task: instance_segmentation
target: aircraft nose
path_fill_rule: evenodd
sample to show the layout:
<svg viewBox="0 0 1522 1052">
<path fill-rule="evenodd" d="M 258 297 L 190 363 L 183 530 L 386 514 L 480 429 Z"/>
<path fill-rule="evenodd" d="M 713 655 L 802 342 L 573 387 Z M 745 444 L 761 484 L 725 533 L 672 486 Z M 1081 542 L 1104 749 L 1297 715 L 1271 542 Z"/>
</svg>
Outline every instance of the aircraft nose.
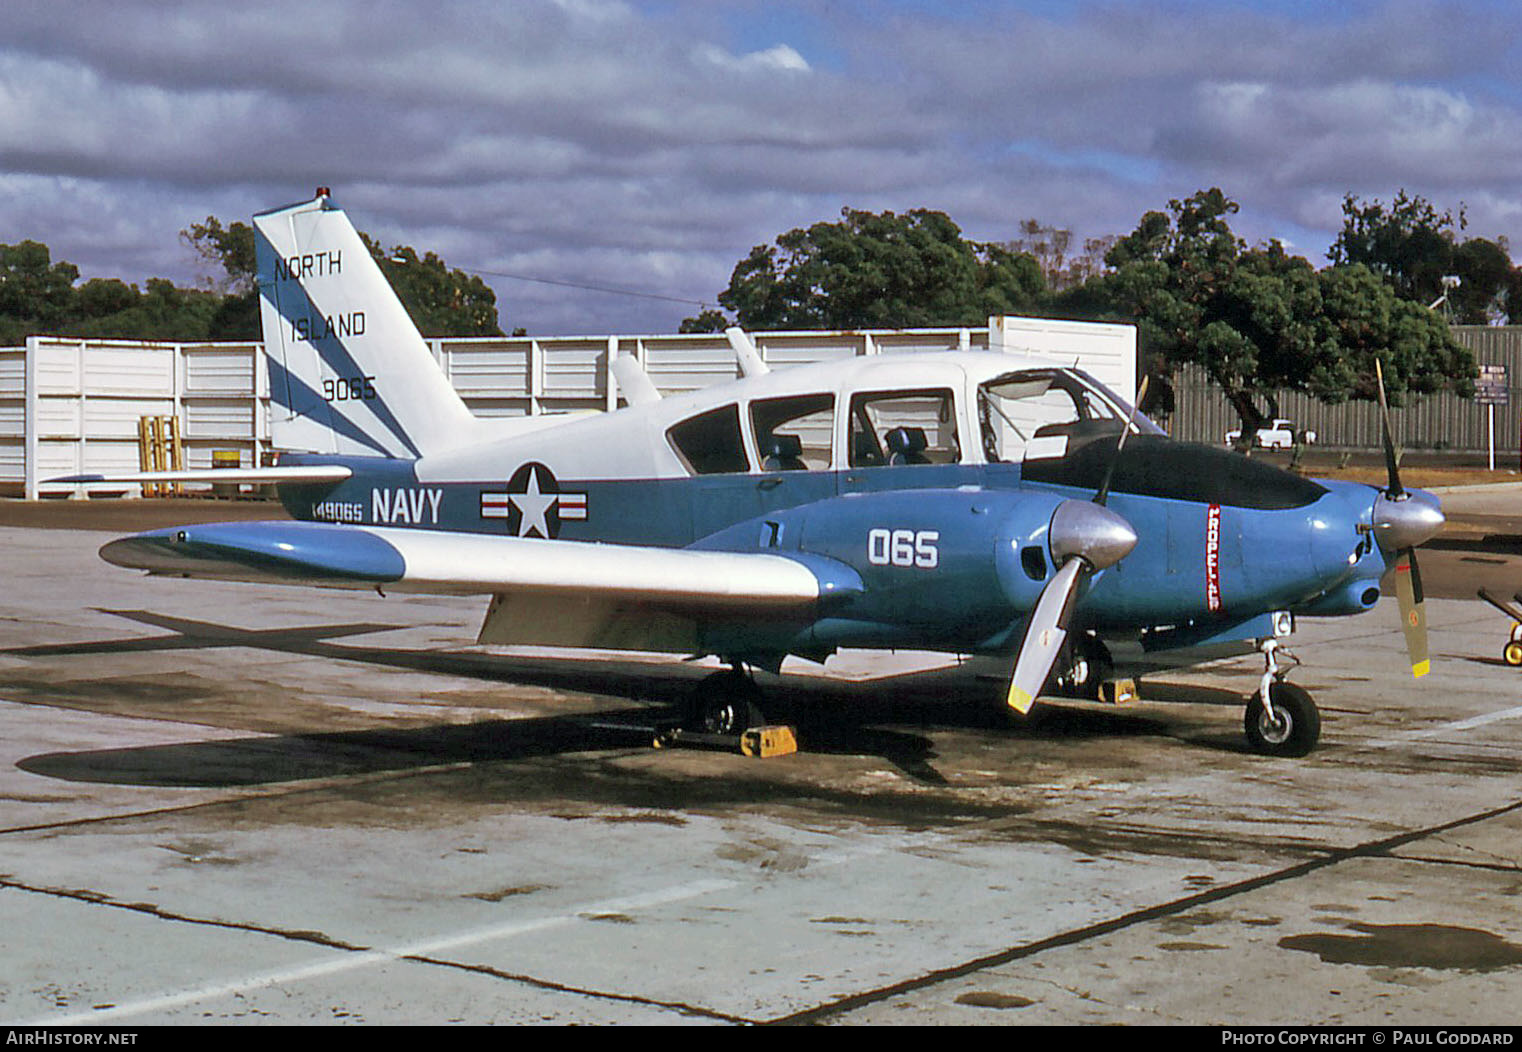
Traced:
<svg viewBox="0 0 1522 1052">
<path fill-rule="evenodd" d="M 1066 500 L 1055 509 L 1050 525 L 1049 546 L 1055 562 L 1060 565 L 1073 556 L 1081 557 L 1096 570 L 1108 567 L 1122 559 L 1134 549 L 1140 538 L 1127 520 L 1104 506 L 1088 501 Z"/>
<path fill-rule="evenodd" d="M 1446 522 L 1439 499 L 1435 495 L 1419 490 L 1408 490 L 1399 499 L 1392 499 L 1382 492 L 1375 497 L 1372 518 L 1375 538 L 1381 549 L 1387 552 L 1395 552 L 1418 546 L 1438 533 Z"/>
</svg>

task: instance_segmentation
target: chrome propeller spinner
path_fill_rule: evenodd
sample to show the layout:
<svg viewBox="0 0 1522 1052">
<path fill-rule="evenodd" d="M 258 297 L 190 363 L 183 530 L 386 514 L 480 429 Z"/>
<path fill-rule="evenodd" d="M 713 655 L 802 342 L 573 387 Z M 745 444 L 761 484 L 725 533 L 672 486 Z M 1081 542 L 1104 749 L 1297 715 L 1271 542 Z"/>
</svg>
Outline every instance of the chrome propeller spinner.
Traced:
<svg viewBox="0 0 1522 1052">
<path fill-rule="evenodd" d="M 1439 501 L 1428 494 L 1406 491 L 1393 499 L 1386 490 L 1375 498 L 1372 520 L 1374 536 L 1381 549 L 1393 553 L 1418 546 L 1439 533 L 1446 521 Z"/>
</svg>

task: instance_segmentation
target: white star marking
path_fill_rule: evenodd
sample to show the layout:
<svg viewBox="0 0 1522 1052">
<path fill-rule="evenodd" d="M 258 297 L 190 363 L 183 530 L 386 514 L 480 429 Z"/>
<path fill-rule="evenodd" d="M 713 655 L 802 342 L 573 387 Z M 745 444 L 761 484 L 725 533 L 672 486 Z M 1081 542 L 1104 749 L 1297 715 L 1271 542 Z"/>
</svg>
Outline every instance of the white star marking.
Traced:
<svg viewBox="0 0 1522 1052">
<path fill-rule="evenodd" d="M 528 536 L 531 531 L 537 531 L 540 537 L 548 540 L 550 533 L 546 515 L 549 509 L 554 506 L 558 498 L 555 494 L 544 495 L 539 491 L 538 472 L 530 469 L 526 492 L 509 494 L 508 500 L 522 513 L 517 536 Z"/>
</svg>

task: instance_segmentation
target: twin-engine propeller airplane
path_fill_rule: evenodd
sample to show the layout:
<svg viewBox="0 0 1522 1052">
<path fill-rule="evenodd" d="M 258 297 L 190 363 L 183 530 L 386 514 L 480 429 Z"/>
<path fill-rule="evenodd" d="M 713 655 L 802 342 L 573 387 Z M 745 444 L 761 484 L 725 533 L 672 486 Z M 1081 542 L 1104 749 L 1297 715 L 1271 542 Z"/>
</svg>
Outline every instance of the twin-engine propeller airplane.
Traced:
<svg viewBox="0 0 1522 1052">
<path fill-rule="evenodd" d="M 293 521 L 213 524 L 152 531 L 105 544 L 103 558 L 150 574 L 491 597 L 479 641 L 716 655 L 731 667 L 706 679 L 687 711 L 695 726 L 730 734 L 762 721 L 767 703 L 745 667 L 777 669 L 788 654 L 821 661 L 839 648 L 909 648 L 1009 656 L 1013 663 L 1006 703 L 1023 714 L 1045 690 L 1094 695 L 1112 672 L 1112 646 L 1148 657 L 1224 641 L 1257 646 L 1266 666 L 1244 722 L 1252 748 L 1273 755 L 1305 755 L 1319 739 L 1320 716 L 1308 693 L 1287 682 L 1274 656 L 1295 615 L 1352 615 L 1376 605 L 1381 575 L 1395 566 L 1414 674 L 1427 671 L 1425 627 L 1413 549 L 1444 523 L 1437 499 L 1402 487 L 1391 451 L 1386 488 L 1309 480 L 1224 450 L 1174 441 L 1110 390 L 1076 368 L 988 351 L 878 356 L 770 371 L 743 332 L 731 330 L 742 378 L 690 394 L 663 398 L 632 357 L 612 363 L 628 406 L 606 414 L 480 420 L 458 398 L 343 211 L 321 189 L 315 199 L 255 216 L 263 327 L 273 403 L 272 439 L 285 452 L 275 468 L 112 476 L 113 480 L 272 481 Z"/>
</svg>

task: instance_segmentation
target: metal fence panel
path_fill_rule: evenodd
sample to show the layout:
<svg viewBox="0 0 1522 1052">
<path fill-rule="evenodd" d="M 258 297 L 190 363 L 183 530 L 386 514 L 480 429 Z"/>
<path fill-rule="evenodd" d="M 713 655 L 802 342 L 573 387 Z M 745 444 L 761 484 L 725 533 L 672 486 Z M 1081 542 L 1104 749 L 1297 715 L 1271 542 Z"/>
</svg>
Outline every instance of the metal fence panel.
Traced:
<svg viewBox="0 0 1522 1052">
<path fill-rule="evenodd" d="M 256 375 L 262 368 L 262 355 L 259 343 L 229 345 L 183 345 L 183 395 L 187 398 L 202 396 L 214 397 L 245 396 L 252 394 L 256 388 Z"/>
<path fill-rule="evenodd" d="M 532 359 L 532 341 L 517 341 L 510 343 L 488 342 L 440 341 L 445 368 L 455 388 L 467 402 L 475 398 L 500 398 L 510 394 L 527 397 L 530 387 L 530 370 Z"/>
<path fill-rule="evenodd" d="M 720 335 L 697 338 L 667 338 L 646 336 L 620 342 L 620 351 L 637 354 L 656 388 L 666 394 L 686 393 L 736 379 L 739 374 L 735 354 L 726 337 Z"/>
<path fill-rule="evenodd" d="M 1392 426 L 1402 447 L 1409 450 L 1486 453 L 1489 435 L 1487 407 L 1444 391 L 1434 395 L 1409 396 L 1403 406 L 1392 406 Z M 1329 405 L 1301 392 L 1278 392 L 1280 412 L 1297 426 L 1317 432 L 1317 444 L 1336 449 L 1375 450 L 1383 444 L 1377 403 L 1362 400 Z M 1494 409 L 1497 452 L 1517 450 L 1522 422 L 1522 326 L 1455 326 L 1451 331 L 1458 343 L 1474 352 L 1478 364 L 1499 364 L 1508 366 L 1509 404 Z M 1239 418 L 1201 368 L 1190 365 L 1174 376 L 1176 405 L 1168 427 L 1177 439 L 1222 444 L 1227 431 L 1240 428 Z"/>
</svg>

